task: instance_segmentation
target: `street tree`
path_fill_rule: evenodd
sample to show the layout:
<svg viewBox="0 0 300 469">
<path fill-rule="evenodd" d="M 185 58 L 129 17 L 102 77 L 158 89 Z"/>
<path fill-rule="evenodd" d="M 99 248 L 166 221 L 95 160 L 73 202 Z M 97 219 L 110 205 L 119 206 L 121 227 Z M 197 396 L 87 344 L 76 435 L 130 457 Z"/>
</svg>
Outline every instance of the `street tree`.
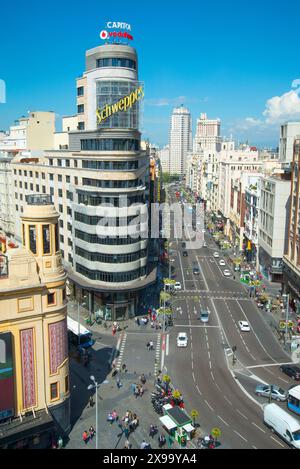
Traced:
<svg viewBox="0 0 300 469">
<path fill-rule="evenodd" d="M 195 421 L 196 417 L 200 416 L 199 415 L 198 411 L 195 409 L 193 409 L 190 414 L 193 420 L 193 426 L 195 426 Z"/>
</svg>

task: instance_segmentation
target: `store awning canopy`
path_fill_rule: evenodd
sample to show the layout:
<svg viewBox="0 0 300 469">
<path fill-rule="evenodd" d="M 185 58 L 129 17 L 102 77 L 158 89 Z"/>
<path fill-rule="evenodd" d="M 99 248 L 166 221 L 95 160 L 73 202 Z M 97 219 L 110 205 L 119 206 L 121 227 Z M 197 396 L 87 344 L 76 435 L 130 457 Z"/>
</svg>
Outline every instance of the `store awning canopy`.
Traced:
<svg viewBox="0 0 300 469">
<path fill-rule="evenodd" d="M 189 433 L 195 430 L 195 428 L 190 424 L 186 424 L 188 425 L 184 425 L 183 428 L 187 433 Z"/>
<path fill-rule="evenodd" d="M 159 419 L 164 427 L 165 426 L 168 430 L 171 430 L 177 427 L 177 425 L 175 423 L 169 416 L 165 415 L 165 416 L 159 418 Z"/>
</svg>

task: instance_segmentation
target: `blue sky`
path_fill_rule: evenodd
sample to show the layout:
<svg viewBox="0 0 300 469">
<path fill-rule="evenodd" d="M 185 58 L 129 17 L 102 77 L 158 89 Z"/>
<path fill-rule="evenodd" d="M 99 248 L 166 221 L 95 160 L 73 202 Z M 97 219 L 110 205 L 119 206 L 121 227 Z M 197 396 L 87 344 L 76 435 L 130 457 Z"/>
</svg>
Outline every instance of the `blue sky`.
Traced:
<svg viewBox="0 0 300 469">
<path fill-rule="evenodd" d="M 19 117 L 26 114 L 28 110 L 53 110 L 60 116 L 76 113 L 75 80 L 84 70 L 85 50 L 101 44 L 99 33 L 108 20 L 123 21 L 132 24 L 133 44 L 138 51 L 140 80 L 145 82 L 145 96 L 143 126 L 143 136 L 160 145 L 168 143 L 169 119 L 173 106 L 183 104 L 191 110 L 194 130 L 197 116 L 203 111 L 213 118 L 219 117 L 222 121 L 222 134 L 228 136 L 232 134 L 238 141 L 248 139 L 254 145 L 277 145 L 280 121 L 300 119 L 299 27 L 300 5 L 299 0 L 289 0 L 285 3 L 269 0 L 258 1 L 216 0 L 212 2 L 175 0 L 143 2 L 134 0 L 106 2 L 87 0 L 83 2 L 54 0 L 50 2 L 31 1 L 25 2 L 17 1 L 2 4 L 0 12 L 1 18 L 0 39 L 1 49 L 0 78 L 6 82 L 6 103 L 0 103 L 0 129 L 6 129 Z"/>
</svg>

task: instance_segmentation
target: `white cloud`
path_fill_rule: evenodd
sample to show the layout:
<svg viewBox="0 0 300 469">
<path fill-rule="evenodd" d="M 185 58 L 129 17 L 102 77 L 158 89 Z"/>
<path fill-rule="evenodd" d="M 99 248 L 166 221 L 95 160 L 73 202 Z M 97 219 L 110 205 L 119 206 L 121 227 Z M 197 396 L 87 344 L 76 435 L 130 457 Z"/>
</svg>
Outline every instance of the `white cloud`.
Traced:
<svg viewBox="0 0 300 469">
<path fill-rule="evenodd" d="M 286 120 L 300 118 L 300 79 L 297 79 L 292 82 L 292 87 L 293 89 L 287 92 L 280 96 L 275 96 L 268 100 L 266 104 L 266 108 L 263 114 L 266 118 L 266 123 L 269 124 L 281 123 Z"/>
<path fill-rule="evenodd" d="M 151 106 L 156 106 L 160 107 L 163 106 L 178 106 L 178 105 L 186 103 L 188 97 L 184 96 L 177 96 L 179 97 L 171 98 L 165 98 L 149 99 L 145 99 L 145 104 Z"/>
</svg>

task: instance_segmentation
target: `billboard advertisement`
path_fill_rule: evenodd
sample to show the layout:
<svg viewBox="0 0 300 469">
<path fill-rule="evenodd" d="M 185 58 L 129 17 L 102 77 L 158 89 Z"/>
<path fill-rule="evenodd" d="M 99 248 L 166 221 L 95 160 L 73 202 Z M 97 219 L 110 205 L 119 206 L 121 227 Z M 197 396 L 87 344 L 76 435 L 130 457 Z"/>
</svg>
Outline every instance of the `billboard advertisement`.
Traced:
<svg viewBox="0 0 300 469">
<path fill-rule="evenodd" d="M 14 397 L 13 374 L 13 358 L 12 335 L 9 331 L 5 333 L 0 333 L 0 421 L 13 416 L 14 414 Z"/>
</svg>

